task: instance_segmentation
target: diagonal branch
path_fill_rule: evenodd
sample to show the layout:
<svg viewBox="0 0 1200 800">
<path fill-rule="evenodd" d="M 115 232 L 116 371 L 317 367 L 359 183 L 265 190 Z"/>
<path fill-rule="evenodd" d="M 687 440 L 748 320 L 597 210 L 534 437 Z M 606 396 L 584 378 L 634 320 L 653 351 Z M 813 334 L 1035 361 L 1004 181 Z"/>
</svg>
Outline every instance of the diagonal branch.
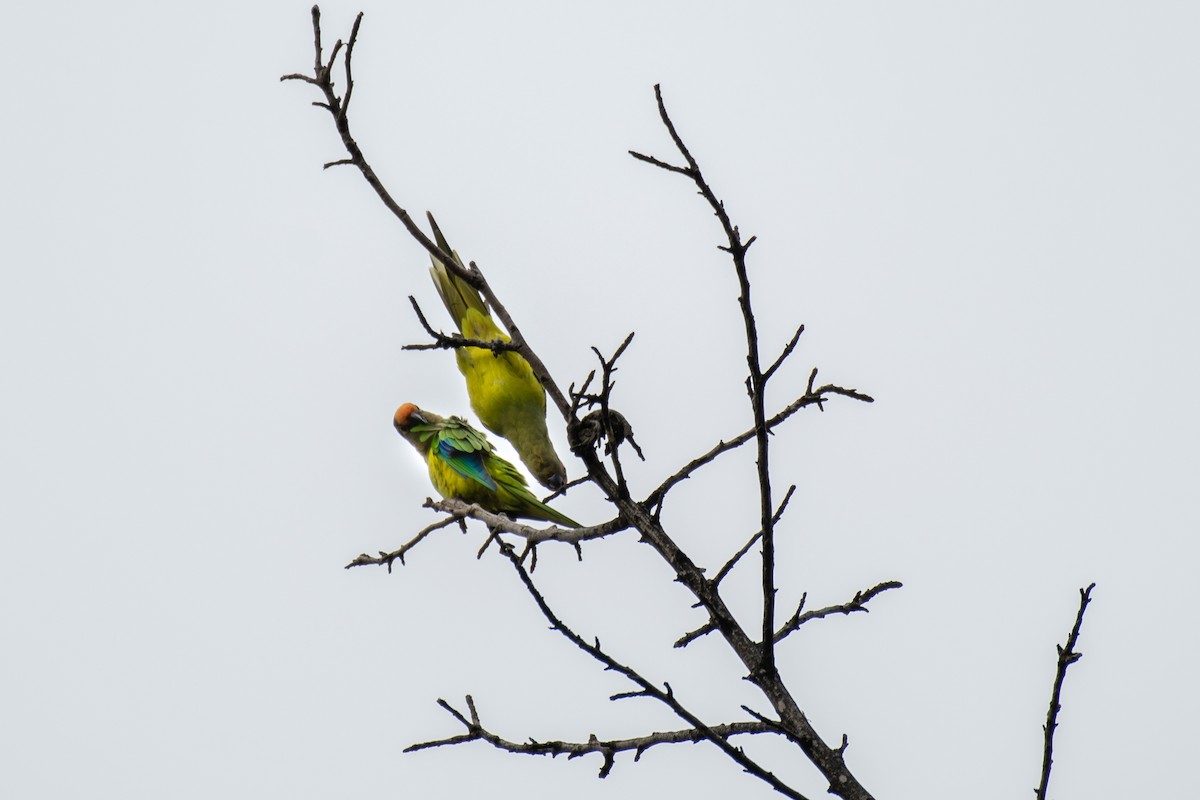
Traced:
<svg viewBox="0 0 1200 800">
<path fill-rule="evenodd" d="M 714 584 L 719 584 L 729 573 L 737 563 L 762 536 L 761 529 L 736 553 L 726 562 L 713 579 Z M 792 484 L 788 489 L 772 519 L 776 525 L 780 520 L 796 490 L 796 485 Z"/>
<path fill-rule="evenodd" d="M 544 364 L 528 345 L 509 313 L 474 262 L 463 268 L 422 231 L 410 214 L 393 198 L 366 159 L 364 153 L 352 134 L 348 114 L 348 103 L 353 91 L 350 63 L 362 17 L 361 11 L 356 17 L 344 57 L 347 88 L 344 98 L 338 96 L 331 76 L 334 63 L 344 44 L 339 39 L 326 63 L 322 61 L 320 10 L 315 4 L 312 9 L 315 55 L 313 76 L 296 73 L 281 76 L 281 81 L 297 80 L 316 86 L 323 94 L 325 102 L 315 104 L 330 112 L 348 158 L 326 163 L 326 167 L 337 165 L 351 165 L 357 168 L 388 210 L 400 221 L 411 237 L 455 274 L 479 290 L 510 335 L 512 348 L 525 358 L 565 419 L 570 420 L 570 404 L 549 373 Z"/>
<path fill-rule="evenodd" d="M 741 549 L 731 557 L 712 580 L 714 588 L 726 577 L 738 562 L 762 536 L 761 529 L 753 535 Z M 693 641 L 718 629 L 712 619 L 704 625 L 684 635 L 673 644 L 675 648 L 685 647 Z M 796 487 L 793 483 L 788 489 L 773 518 L 777 524 L 795 491 Z"/>
<path fill-rule="evenodd" d="M 767 370 L 763 374 L 764 380 L 769 380 L 783 363 L 792 353 L 805 329 L 805 325 L 801 324 L 780 354 Z"/>
<path fill-rule="evenodd" d="M 1076 618 L 1065 645 L 1056 645 L 1058 655 L 1056 671 L 1046 722 L 1043 728 L 1044 736 L 1044 749 L 1040 783 L 1035 792 L 1037 800 L 1046 800 L 1052 764 L 1053 741 L 1057 723 L 1057 716 L 1061 708 L 1060 702 L 1062 688 L 1068 667 L 1082 657 L 1082 653 L 1075 650 L 1080 633 L 1084 615 L 1091 600 L 1091 593 L 1097 584 L 1093 583 L 1079 590 L 1080 602 Z"/>
<path fill-rule="evenodd" d="M 462 521 L 465 515 L 456 514 L 425 527 L 420 531 L 409 541 L 396 550 L 391 552 L 379 551 L 378 558 L 362 553 L 352 561 L 345 565 L 344 569 L 350 569 L 354 567 L 366 565 L 385 565 L 391 574 L 393 562 L 398 559 L 403 566 L 405 562 L 404 557 L 406 553 L 418 544 L 427 536 L 434 531 L 457 522 L 462 526 Z"/>
<path fill-rule="evenodd" d="M 756 429 L 750 429 L 730 439 L 721 441 L 704 454 L 693 459 L 664 481 L 648 495 L 644 502 L 649 507 L 654 507 L 661 503 L 668 491 L 680 482 L 689 478 L 699 468 L 711 462 L 724 453 L 739 447 L 755 437 Z M 810 388 L 800 397 L 765 422 L 765 426 L 768 432 L 803 408 L 815 405 L 819 407 L 828 399 L 827 395 L 836 394 L 869 403 L 875 402 L 873 398 L 863 393 L 831 384 L 827 384 L 818 388 Z"/>
<path fill-rule="evenodd" d="M 598 638 L 594 643 L 587 642 L 555 615 L 525 569 L 515 551 L 506 543 L 501 543 L 501 552 L 506 556 L 543 615 L 555 630 L 608 669 L 622 675 L 639 687 L 638 691 L 614 695 L 614 699 L 628 697 L 648 697 L 660 701 L 720 749 L 747 772 L 764 781 L 778 792 L 795 800 L 807 800 L 804 795 L 784 783 L 780 779 L 748 757 L 741 748 L 731 745 L 726 737 L 704 723 L 680 703 L 667 683 L 661 689 L 632 668 L 609 656 L 600 646 Z"/>
<path fill-rule="evenodd" d="M 631 150 L 627 152 L 636 159 L 640 160 L 668 171 L 691 177 L 693 173 L 690 168 L 680 167 L 663 161 L 654 157 Z"/>
<path fill-rule="evenodd" d="M 866 603 L 883 592 L 892 589 L 902 588 L 902 582 L 890 580 L 878 584 L 866 590 L 857 592 L 851 600 L 845 603 L 828 606 L 823 608 L 805 612 L 803 610 L 807 595 L 803 595 L 794 614 L 775 634 L 775 641 L 779 642 L 798 629 L 804 623 L 837 614 L 849 615 L 855 612 L 869 612 Z"/>
</svg>

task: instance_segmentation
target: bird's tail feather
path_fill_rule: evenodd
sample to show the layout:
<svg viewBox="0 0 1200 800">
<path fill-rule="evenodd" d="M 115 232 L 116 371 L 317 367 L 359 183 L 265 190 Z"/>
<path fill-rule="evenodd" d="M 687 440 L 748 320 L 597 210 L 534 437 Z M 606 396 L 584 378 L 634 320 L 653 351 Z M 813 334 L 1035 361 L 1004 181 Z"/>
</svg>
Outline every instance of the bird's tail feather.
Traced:
<svg viewBox="0 0 1200 800">
<path fill-rule="evenodd" d="M 474 309 L 486 316 L 491 317 L 486 302 L 476 289 L 449 270 L 445 264 L 431 255 L 432 266 L 430 272 L 436 288 L 444 304 L 461 331 L 463 323 L 469 309 Z M 432 214 L 427 212 L 438 246 L 453 257 L 458 266 L 462 267 L 463 263 L 457 252 L 453 251 L 438 226 Z"/>
</svg>

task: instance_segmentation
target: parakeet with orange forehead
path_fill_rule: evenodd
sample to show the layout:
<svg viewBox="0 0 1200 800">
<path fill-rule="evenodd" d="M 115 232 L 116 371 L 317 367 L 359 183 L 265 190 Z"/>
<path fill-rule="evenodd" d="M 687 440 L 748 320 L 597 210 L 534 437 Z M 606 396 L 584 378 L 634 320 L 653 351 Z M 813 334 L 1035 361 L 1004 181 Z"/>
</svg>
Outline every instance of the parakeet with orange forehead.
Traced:
<svg viewBox="0 0 1200 800">
<path fill-rule="evenodd" d="M 478 505 L 490 511 L 507 515 L 551 522 L 566 527 L 579 528 L 580 524 L 537 499 L 530 491 L 524 477 L 513 464 L 495 454 L 484 434 L 470 426 L 463 418 L 453 416 L 448 418 L 423 410 L 411 403 L 404 403 L 394 414 L 394 426 L 425 458 L 434 488 L 445 498 L 455 498 Z"/>
<path fill-rule="evenodd" d="M 471 406 L 484 426 L 510 442 L 527 468 L 542 485 L 557 490 L 566 483 L 565 469 L 550 440 L 547 428 L 545 391 L 527 361 L 517 353 L 510 351 L 497 353 L 477 347 L 462 347 L 455 350 L 458 366 L 465 378 Z M 510 341 L 510 337 L 496 324 L 485 301 L 478 291 L 453 273 L 439 260 L 431 256 L 431 274 L 439 295 L 463 336 L 480 341 Z M 450 247 L 431 214 L 428 215 L 437 244 L 462 267 L 464 263 Z"/>
</svg>

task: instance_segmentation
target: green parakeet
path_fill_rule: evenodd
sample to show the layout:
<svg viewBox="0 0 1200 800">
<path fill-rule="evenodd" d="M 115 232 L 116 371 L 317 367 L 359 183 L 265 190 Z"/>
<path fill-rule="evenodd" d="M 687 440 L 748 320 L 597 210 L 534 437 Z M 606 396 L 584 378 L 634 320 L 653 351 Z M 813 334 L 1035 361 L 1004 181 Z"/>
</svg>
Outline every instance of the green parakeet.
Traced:
<svg viewBox="0 0 1200 800">
<path fill-rule="evenodd" d="M 432 485 L 442 496 L 476 504 L 490 511 L 507 515 L 551 522 L 561 526 L 579 528 L 580 524 L 538 500 L 530 491 L 524 477 L 514 465 L 494 453 L 484 434 L 470 426 L 464 419 L 454 416 L 446 418 L 419 408 L 411 403 L 404 403 L 394 414 L 394 426 L 426 459 Z"/>
<path fill-rule="evenodd" d="M 465 378 L 471 406 L 484 426 L 510 442 L 527 468 L 542 485 L 557 490 L 566 482 L 565 469 L 549 438 L 546 421 L 546 399 L 544 390 L 527 361 L 515 352 L 507 351 L 496 354 L 483 348 L 463 347 L 455 350 L 458 367 Z M 480 341 L 510 341 L 510 337 L 496 324 L 485 301 L 478 291 L 452 273 L 437 259 L 432 257 L 431 274 L 439 295 L 463 336 Z M 437 244 L 461 266 L 463 262 L 450 247 L 431 214 L 428 215 Z"/>
</svg>

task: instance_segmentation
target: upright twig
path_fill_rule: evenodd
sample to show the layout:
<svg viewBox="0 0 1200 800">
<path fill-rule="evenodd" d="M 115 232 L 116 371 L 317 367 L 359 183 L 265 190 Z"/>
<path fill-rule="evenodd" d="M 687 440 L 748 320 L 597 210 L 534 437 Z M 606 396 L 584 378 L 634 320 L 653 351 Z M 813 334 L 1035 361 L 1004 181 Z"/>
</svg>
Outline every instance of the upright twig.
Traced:
<svg viewBox="0 0 1200 800">
<path fill-rule="evenodd" d="M 587 454 L 583 456 L 596 483 L 613 499 L 627 519 L 676 571 L 677 579 L 691 591 L 710 616 L 709 626 L 722 635 L 749 670 L 748 678 L 760 688 L 780 717 L 781 727 L 829 781 L 829 791 L 848 800 L 868 800 L 872 796 L 845 767 L 845 743 L 834 749 L 821 739 L 783 682 L 774 664 L 774 572 L 773 527 L 769 465 L 767 461 L 769 425 L 765 415 L 765 379 L 758 358 L 757 330 L 750 301 L 745 255 L 754 238 L 743 241 L 666 112 L 660 86 L 654 87 L 661 120 L 688 166 L 681 167 L 631 151 L 635 158 L 692 179 L 720 221 L 729 244 L 721 247 L 735 259 L 740 291 L 739 301 L 747 334 L 748 383 L 754 414 L 754 427 L 744 440 L 757 439 L 761 529 L 763 534 L 763 611 L 760 641 L 753 642 L 727 608 L 716 587 L 666 533 L 652 508 L 659 506 L 669 486 L 687 477 L 691 472 L 736 445 L 719 444 L 707 455 L 690 463 L 656 491 L 647 502 L 634 503 L 615 495 L 615 485 L 607 475 L 592 468 L 603 466 Z M 814 392 L 811 376 L 807 393 L 789 413 L 808 404 L 822 405 L 822 392 Z M 836 388 L 836 393 L 858 396 L 855 391 Z"/>
<path fill-rule="evenodd" d="M 690 178 L 718 218 L 727 240 L 720 248 L 731 256 L 739 288 L 738 300 L 742 315 L 747 351 L 746 358 L 749 372 L 747 387 L 752 409 L 756 446 L 762 550 L 762 582 L 761 661 L 757 668 L 768 676 L 776 673 L 774 649 L 776 587 L 774 575 L 775 555 L 772 491 L 770 478 L 768 429 L 766 424 L 765 391 L 766 383 L 785 358 L 791 353 L 803 329 L 802 325 L 766 373 L 761 367 L 757 326 L 753 311 L 746 255 L 756 237 L 752 236 L 743 242 L 738 226 L 733 223 L 724 206 L 704 178 L 697 162 L 683 141 L 665 107 L 660 84 L 654 87 L 660 117 L 678 151 L 687 164 L 686 168 L 676 167 L 633 151 L 631 156 Z"/>
<path fill-rule="evenodd" d="M 1080 633 L 1085 612 L 1091 600 L 1091 593 L 1095 586 L 1094 582 L 1079 590 L 1080 602 L 1076 618 L 1065 645 L 1056 645 L 1058 655 L 1055 677 L 1044 730 L 1044 747 L 1040 783 L 1035 792 L 1037 800 L 1046 800 L 1052 764 L 1054 734 L 1057 727 L 1057 715 L 1061 708 L 1060 702 L 1062 688 L 1068 667 L 1082 657 L 1082 653 L 1075 650 Z"/>
</svg>

